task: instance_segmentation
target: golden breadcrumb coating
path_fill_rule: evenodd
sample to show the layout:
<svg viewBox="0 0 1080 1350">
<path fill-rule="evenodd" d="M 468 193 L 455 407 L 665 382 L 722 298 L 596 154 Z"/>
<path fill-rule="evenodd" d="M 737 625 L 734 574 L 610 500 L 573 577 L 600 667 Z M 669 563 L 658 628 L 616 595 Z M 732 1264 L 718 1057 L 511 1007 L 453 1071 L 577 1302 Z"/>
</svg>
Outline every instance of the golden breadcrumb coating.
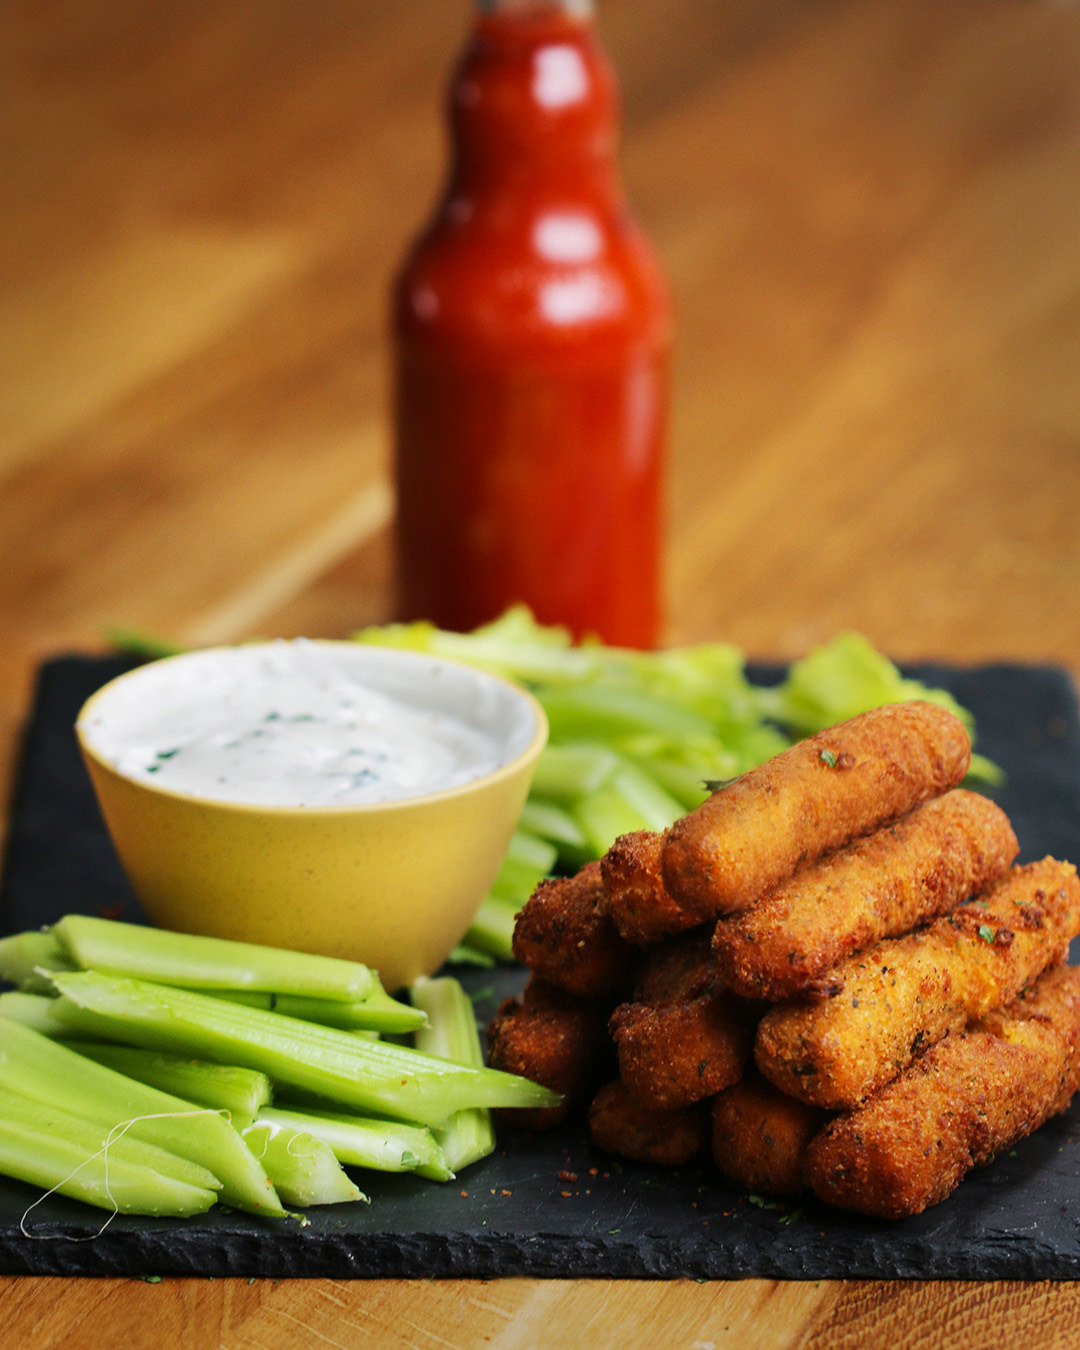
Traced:
<svg viewBox="0 0 1080 1350">
<path fill-rule="evenodd" d="M 522 1128 L 537 1130 L 552 1129 L 564 1119 L 572 1107 L 587 1098 L 610 1048 L 606 1032 L 607 1005 L 577 998 L 532 976 L 521 997 L 505 999 L 487 1028 L 489 1065 L 527 1078 L 562 1094 L 563 1101 L 554 1107 L 513 1109 L 498 1113 Z"/>
<path fill-rule="evenodd" d="M 652 1110 L 638 1103 L 619 1080 L 601 1087 L 589 1109 L 589 1129 L 593 1141 L 601 1150 L 635 1161 L 662 1166 L 676 1166 L 690 1162 L 705 1153 L 708 1141 L 708 1112 L 704 1104 L 668 1111 Z"/>
<path fill-rule="evenodd" d="M 803 1159 L 808 1144 L 828 1118 L 826 1112 L 785 1095 L 751 1070 L 743 1079 L 714 1097 L 711 1109 L 711 1140 L 713 1160 L 721 1173 L 749 1191 L 795 1196 L 804 1190 Z"/>
<path fill-rule="evenodd" d="M 795 1001 L 775 1005 L 759 1022 L 754 1056 L 762 1073 L 787 1094 L 826 1108 L 856 1107 L 948 1032 L 960 1030 L 972 1019 L 1010 1000 L 1064 953 L 1071 938 L 1080 932 L 1080 882 L 1072 865 L 1050 859 L 1013 869 L 974 900 L 916 933 L 883 941 L 843 962 L 835 971 L 839 993 L 824 1001 Z"/>
<path fill-rule="evenodd" d="M 1020 1001 L 961 1032 L 951 1034 L 860 1108 L 834 1119 L 809 1143 L 804 1164 L 807 1181 L 821 1200 L 868 1215 L 892 1219 L 917 1214 L 948 1196 L 971 1167 L 986 1163 L 1066 1108 L 1077 1086 L 1080 1031 L 1080 968 L 1062 967 L 1045 975 L 1029 1000 Z"/>
<path fill-rule="evenodd" d="M 621 987 L 628 987 L 639 959 L 637 951 L 619 936 L 609 915 L 599 861 L 586 864 L 574 877 L 542 880 L 518 916 L 513 937 L 513 951 L 516 959 L 552 984 L 584 998 L 600 998 Z"/>
<path fill-rule="evenodd" d="M 802 863 L 816 859 L 902 815 L 921 802 L 959 784 L 970 761 L 970 742 L 962 723 L 950 712 L 930 702 L 914 701 L 880 707 L 810 737 L 724 787 L 669 829 L 663 851 L 663 881 L 675 904 L 702 920 L 748 907 Z"/>
<path fill-rule="evenodd" d="M 700 920 L 679 907 L 667 892 L 663 882 L 661 867 L 664 842 L 664 834 L 642 830 L 618 837 L 601 860 L 601 864 L 610 913 L 616 928 L 625 939 L 639 946 L 646 947 L 700 924 Z"/>
<path fill-rule="evenodd" d="M 841 960 L 883 938 L 900 935 L 947 912 L 1005 872 L 1020 850 L 1006 813 L 986 797 L 959 788 L 922 804 L 897 821 L 803 868 L 770 890 L 758 904 L 717 924 L 713 941 L 724 977 L 736 993 L 777 1002 L 804 992 L 830 994 L 831 969 Z"/>
</svg>

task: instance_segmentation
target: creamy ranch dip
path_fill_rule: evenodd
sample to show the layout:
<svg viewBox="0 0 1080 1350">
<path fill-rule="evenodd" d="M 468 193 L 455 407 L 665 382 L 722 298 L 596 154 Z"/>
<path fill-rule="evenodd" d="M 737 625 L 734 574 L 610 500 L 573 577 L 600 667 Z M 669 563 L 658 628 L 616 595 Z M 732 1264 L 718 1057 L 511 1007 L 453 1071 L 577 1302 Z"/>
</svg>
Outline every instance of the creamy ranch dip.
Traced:
<svg viewBox="0 0 1080 1350">
<path fill-rule="evenodd" d="M 320 807 L 382 802 L 439 792 L 484 776 L 516 757 L 527 746 L 536 728 L 523 725 L 519 709 L 499 706 L 510 692 L 483 675 L 435 661 L 409 661 L 409 654 L 340 644 L 294 640 L 192 653 L 148 666 L 122 679 L 86 707 L 78 727 L 89 748 L 123 775 L 181 793 L 242 804 Z"/>
</svg>

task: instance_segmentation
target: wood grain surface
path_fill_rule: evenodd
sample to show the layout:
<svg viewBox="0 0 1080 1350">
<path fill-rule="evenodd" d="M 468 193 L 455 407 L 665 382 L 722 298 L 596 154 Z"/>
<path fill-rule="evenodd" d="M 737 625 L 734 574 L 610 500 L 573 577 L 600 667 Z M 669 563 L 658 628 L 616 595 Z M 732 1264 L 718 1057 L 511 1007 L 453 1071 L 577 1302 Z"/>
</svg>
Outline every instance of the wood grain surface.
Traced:
<svg viewBox="0 0 1080 1350">
<path fill-rule="evenodd" d="M 668 267 L 679 311 L 667 581 L 669 641 L 725 638 L 760 656 L 790 657 L 848 627 L 899 657 L 1051 660 L 1080 673 L 1080 17 L 1070 4 L 984 0 L 600 0 L 600 22 L 625 92 L 624 168 L 632 196 Z M 389 615 L 385 311 L 390 274 L 435 195 L 444 163 L 441 93 L 469 14 L 465 0 L 237 0 L 148 5 L 132 0 L 8 0 L 0 15 L 0 774 L 6 788 L 35 665 L 51 652 L 101 648 L 109 624 L 125 624 L 191 643 L 278 634 L 340 635 Z M 0 1280 L 4 1343 L 39 1346 L 448 1346 L 927 1347 L 1080 1345 L 1080 1297 L 1072 1285 L 872 1283 L 141 1281 Z"/>
</svg>

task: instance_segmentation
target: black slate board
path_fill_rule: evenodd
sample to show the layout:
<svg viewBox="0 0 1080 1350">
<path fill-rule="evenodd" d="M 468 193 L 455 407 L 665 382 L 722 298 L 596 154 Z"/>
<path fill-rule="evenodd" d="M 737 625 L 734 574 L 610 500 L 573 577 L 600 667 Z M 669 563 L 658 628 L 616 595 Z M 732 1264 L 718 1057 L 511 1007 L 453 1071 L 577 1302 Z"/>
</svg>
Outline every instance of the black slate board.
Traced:
<svg viewBox="0 0 1080 1350">
<path fill-rule="evenodd" d="M 106 1215 L 56 1196 L 28 1211 L 39 1192 L 0 1177 L 0 1274 L 390 1277 L 571 1277 L 1076 1279 L 1080 1272 L 1080 1103 L 988 1168 L 969 1176 L 954 1195 L 922 1216 L 890 1224 L 844 1215 L 816 1203 L 763 1209 L 725 1186 L 706 1166 L 668 1171 L 615 1162 L 591 1151 L 580 1119 L 549 1136 L 503 1135 L 498 1152 L 444 1187 L 403 1177 L 358 1177 L 372 1203 L 312 1209 L 308 1228 L 259 1221 L 224 1210 L 184 1222 L 117 1217 L 97 1236 Z M 105 834 L 71 731 L 77 709 L 90 691 L 125 667 L 120 661 L 71 657 L 44 666 L 24 745 L 0 899 L 0 933 L 41 925 L 73 910 L 141 918 Z M 1049 668 L 993 666 L 977 668 L 923 667 L 911 673 L 951 689 L 979 720 L 979 748 L 1008 769 L 1009 781 L 998 795 L 1020 835 L 1023 861 L 1045 854 L 1080 859 L 1080 725 L 1073 687 L 1064 672 Z M 459 970 L 485 1021 L 501 997 L 523 981 L 520 972 Z M 753 667 L 750 677 L 766 682 L 777 672 Z"/>
</svg>

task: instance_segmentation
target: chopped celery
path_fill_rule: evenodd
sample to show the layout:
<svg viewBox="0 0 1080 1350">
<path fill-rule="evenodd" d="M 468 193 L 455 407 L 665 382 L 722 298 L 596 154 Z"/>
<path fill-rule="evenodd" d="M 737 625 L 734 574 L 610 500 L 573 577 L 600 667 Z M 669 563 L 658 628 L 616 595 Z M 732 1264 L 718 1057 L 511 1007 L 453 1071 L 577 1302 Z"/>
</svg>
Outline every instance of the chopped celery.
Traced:
<svg viewBox="0 0 1080 1350">
<path fill-rule="evenodd" d="M 79 967 L 116 975 L 137 977 L 189 988 L 249 989 L 343 1001 L 361 1000 L 371 992 L 376 981 L 369 967 L 334 958 L 211 937 L 186 934 L 71 913 L 59 921 L 52 930 Z"/>
<path fill-rule="evenodd" d="M 272 1099 L 272 1084 L 265 1074 L 247 1068 L 170 1055 L 161 1052 L 111 1044 L 75 1042 L 72 1047 L 79 1053 L 118 1072 L 190 1102 L 228 1112 L 233 1125 L 250 1123 Z"/>
<path fill-rule="evenodd" d="M 519 827 L 512 836 L 508 850 L 492 886 L 493 894 L 513 897 L 530 894 L 540 880 L 549 874 L 557 859 L 557 850 L 554 845 L 533 835 Z"/>
<path fill-rule="evenodd" d="M 299 1110 L 274 1107 L 263 1110 L 259 1119 L 305 1131 L 327 1144 L 342 1164 L 387 1172 L 412 1172 L 433 1180 L 444 1181 L 453 1176 L 433 1133 L 428 1128 L 385 1119 L 309 1109 Z"/>
<path fill-rule="evenodd" d="M 558 804 L 570 803 L 598 789 L 613 773 L 619 762 L 618 756 L 608 747 L 592 744 L 560 744 L 549 742 L 541 754 L 536 766 L 531 792 L 536 799 L 549 799 Z"/>
<path fill-rule="evenodd" d="M 36 972 L 40 966 L 50 970 L 76 969 L 60 942 L 51 932 L 43 930 L 28 930 L 0 939 L 0 979 L 9 981 L 25 991 L 33 993 L 48 992 L 48 980 Z"/>
<path fill-rule="evenodd" d="M 629 689 L 607 684 L 584 684 L 574 688 L 562 687 L 540 692 L 538 697 L 547 715 L 552 736 L 558 741 L 580 741 L 591 739 L 606 742 L 642 732 L 654 732 L 676 737 L 708 736 L 712 730 L 708 720 L 689 709 L 640 689 Z"/>
<path fill-rule="evenodd" d="M 459 982 L 452 978 L 419 978 L 409 987 L 412 1001 L 427 1012 L 428 1025 L 415 1033 L 415 1047 L 423 1052 L 478 1066 L 484 1062 L 472 1003 Z M 455 1172 L 494 1151 L 495 1137 L 489 1111 L 480 1107 L 456 1112 L 436 1134 L 447 1165 Z"/>
<path fill-rule="evenodd" d="M 86 1150 L 89 1156 L 100 1150 L 106 1151 L 110 1160 L 119 1159 L 199 1189 L 214 1192 L 219 1191 L 222 1185 L 210 1171 L 189 1159 L 132 1136 L 123 1126 L 108 1127 L 100 1122 L 76 1115 L 53 1103 L 45 1103 L 0 1086 L 0 1119 L 19 1128 L 38 1130 L 42 1135 L 62 1138 Z"/>
<path fill-rule="evenodd" d="M 578 823 L 568 811 L 552 802 L 532 799 L 526 801 L 521 813 L 520 824 L 522 829 L 559 846 L 582 847 L 586 841 Z"/>
<path fill-rule="evenodd" d="M 412 1031 L 423 1022 L 423 1013 L 395 999 L 378 987 L 363 1001 L 349 1002 L 273 994 L 258 991 L 202 989 L 196 991 L 241 1004 L 345 1030 L 365 1030 L 399 1033 Z"/>
<path fill-rule="evenodd" d="M 557 1096 L 523 1078 L 490 1069 L 480 1069 L 434 1060 L 408 1049 L 180 989 L 88 972 L 57 975 L 54 981 L 63 996 L 59 1013 L 74 1031 L 84 1028 L 96 1034 L 108 1026 L 111 1038 L 173 1053 L 192 1053 L 265 1071 L 276 1082 L 286 1083 L 365 1112 L 374 1112 L 429 1125 L 440 1125 L 455 1111 L 468 1106 L 550 1105 Z"/>
<path fill-rule="evenodd" d="M 288 1203 L 300 1205 L 317 1205 L 368 1200 L 346 1174 L 329 1146 L 314 1136 L 290 1126 L 260 1118 L 241 1130 L 243 1141 L 262 1164 L 281 1197 Z"/>
<path fill-rule="evenodd" d="M 58 1001 L 55 997 L 18 991 L 8 991 L 0 995 L 0 1018 L 19 1022 L 44 1036 L 55 1037 L 65 1037 L 73 1035 L 64 1020 L 58 1016 Z"/>
<path fill-rule="evenodd" d="M 507 961 L 512 960 L 512 940 L 517 914 L 524 903 L 524 899 L 509 898 L 493 894 L 488 896 L 479 908 L 466 935 L 466 948 L 476 952 L 483 953 Z"/>
<path fill-rule="evenodd" d="M 175 1217 L 185 1217 L 205 1212 L 217 1199 L 216 1193 L 163 1175 L 146 1166 L 112 1156 L 111 1149 L 108 1158 L 66 1138 L 43 1131 L 39 1126 L 20 1126 L 0 1116 L 0 1172 L 33 1185 L 62 1194 L 112 1212 Z"/>
<path fill-rule="evenodd" d="M 15 1021 L 4 1020 L 0 1062 L 0 1086 L 110 1126 L 130 1122 L 129 1133 L 208 1168 L 222 1183 L 221 1200 L 238 1207 L 265 1215 L 283 1217 L 285 1213 L 273 1185 L 231 1125 L 221 1115 L 138 1082 L 86 1058 Z M 76 974 L 71 979 L 87 978 Z"/>
</svg>

